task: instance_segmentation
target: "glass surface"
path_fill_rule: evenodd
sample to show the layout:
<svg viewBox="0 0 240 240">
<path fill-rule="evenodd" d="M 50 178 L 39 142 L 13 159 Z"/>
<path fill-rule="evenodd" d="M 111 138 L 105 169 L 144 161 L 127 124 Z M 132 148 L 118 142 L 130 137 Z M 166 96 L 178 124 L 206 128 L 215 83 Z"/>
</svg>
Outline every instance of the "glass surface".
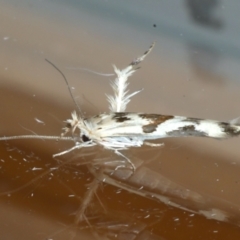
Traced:
<svg viewBox="0 0 240 240">
<path fill-rule="evenodd" d="M 106 1 L 100 0 L 72 1 L 2 0 L 0 11 L 0 136 L 31 134 L 60 136 L 65 121 L 75 108 L 62 77 L 45 59 L 50 60 L 65 74 L 86 116 L 90 116 L 103 112 L 109 112 L 105 94 L 111 94 L 109 82 L 114 78 L 93 73 L 113 73 L 113 64 L 120 68 L 127 66 L 134 58 L 139 56 L 155 41 L 155 48 L 142 64 L 140 69 L 130 79 L 130 91 L 145 88 L 142 92 L 134 97 L 126 111 L 178 115 L 228 121 L 239 116 L 240 88 L 240 33 L 239 2 L 235 0 L 228 1 L 220 0 L 151 1 L 137 0 Z M 112 174 L 104 164 L 119 160 L 113 152 L 97 148 L 76 151 L 54 159 L 52 155 L 70 148 L 74 143 L 38 140 L 0 141 L 0 206 L 1 210 L 0 219 L 1 224 L 0 233 L 2 239 L 78 239 L 82 237 L 86 239 L 220 239 L 240 239 L 240 233 L 240 194 L 239 185 L 240 181 L 239 138 L 218 141 L 214 139 L 192 138 L 161 139 L 157 143 L 164 142 L 165 147 L 133 149 L 124 152 L 140 168 L 129 178 L 129 171 L 121 169 Z M 90 200 L 85 212 L 81 215 L 81 205 Z M 100 175 L 97 166 L 103 170 Z M 86 194 L 93 194 L 92 199 Z"/>
</svg>

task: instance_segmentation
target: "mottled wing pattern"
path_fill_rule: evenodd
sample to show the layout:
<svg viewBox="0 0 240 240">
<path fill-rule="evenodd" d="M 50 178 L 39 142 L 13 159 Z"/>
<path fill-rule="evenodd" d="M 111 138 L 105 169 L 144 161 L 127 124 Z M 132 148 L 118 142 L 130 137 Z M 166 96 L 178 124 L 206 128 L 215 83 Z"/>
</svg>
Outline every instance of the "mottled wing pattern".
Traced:
<svg viewBox="0 0 240 240">
<path fill-rule="evenodd" d="M 92 131 L 103 139 L 107 138 L 113 141 L 119 137 L 132 138 L 139 138 L 139 140 L 164 138 L 169 137 L 178 137 L 195 136 L 200 137 L 223 138 L 231 137 L 240 135 L 240 126 L 218 121 L 178 116 L 164 115 L 156 114 L 134 113 L 122 112 L 124 113 L 119 113 L 101 114 L 85 120 L 91 124 Z"/>
</svg>

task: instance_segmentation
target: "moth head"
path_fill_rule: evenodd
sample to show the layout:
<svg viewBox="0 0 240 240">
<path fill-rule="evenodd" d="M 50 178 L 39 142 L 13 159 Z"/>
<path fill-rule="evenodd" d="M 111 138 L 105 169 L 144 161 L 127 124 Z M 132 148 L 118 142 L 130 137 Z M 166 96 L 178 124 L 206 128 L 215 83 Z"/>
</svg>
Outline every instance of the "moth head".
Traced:
<svg viewBox="0 0 240 240">
<path fill-rule="evenodd" d="M 78 117 L 76 111 L 75 111 L 71 113 L 72 118 L 71 119 L 67 119 L 65 122 L 65 127 L 63 129 L 64 132 L 60 135 L 63 136 L 64 136 L 69 132 L 71 132 L 73 135 L 76 129 L 79 125 L 81 119 Z"/>
<path fill-rule="evenodd" d="M 77 127 L 80 131 L 80 138 L 82 142 L 87 142 L 91 141 L 91 140 L 88 135 L 88 134 L 83 125 L 83 119 L 77 115 L 78 114 L 74 111 L 71 115 L 72 117 L 71 119 L 67 119 L 65 122 L 65 127 L 63 129 L 64 132 L 60 135 L 62 136 L 66 135 L 69 131 L 73 136 Z"/>
</svg>

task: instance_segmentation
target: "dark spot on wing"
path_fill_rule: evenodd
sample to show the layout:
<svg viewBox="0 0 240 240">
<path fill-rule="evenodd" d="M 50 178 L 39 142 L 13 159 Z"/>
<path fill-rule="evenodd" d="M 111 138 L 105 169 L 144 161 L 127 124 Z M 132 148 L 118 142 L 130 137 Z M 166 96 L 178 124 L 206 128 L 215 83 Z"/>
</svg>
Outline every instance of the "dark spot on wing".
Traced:
<svg viewBox="0 0 240 240">
<path fill-rule="evenodd" d="M 124 122 L 128 120 L 130 120 L 132 119 L 127 116 L 128 114 L 129 113 L 125 113 L 117 112 L 119 113 L 114 113 L 113 117 L 111 118 L 117 122 Z"/>
<path fill-rule="evenodd" d="M 187 126 L 181 127 L 176 130 L 170 131 L 166 133 L 170 136 L 176 137 L 193 136 L 204 137 L 209 136 L 204 132 L 196 130 L 194 125 L 189 125 Z"/>
<path fill-rule="evenodd" d="M 172 119 L 175 117 L 171 115 L 167 115 L 153 114 L 139 114 L 138 116 L 144 119 L 146 119 L 156 122 L 160 123 L 158 124 L 165 122 L 167 120 Z"/>
<path fill-rule="evenodd" d="M 150 123 L 142 127 L 144 133 L 151 133 L 155 131 L 156 131 L 157 127 L 162 123 L 170 119 L 173 119 L 174 117 L 175 116 L 167 115 L 151 114 L 139 114 L 138 116 L 142 118 L 142 119 L 146 119 L 150 121 Z"/>
<path fill-rule="evenodd" d="M 156 129 L 158 125 L 154 124 L 147 124 L 149 125 L 144 125 L 142 128 L 144 133 L 151 133 L 155 131 L 156 131 Z"/>
<path fill-rule="evenodd" d="M 196 118 L 186 118 L 185 120 L 181 120 L 184 122 L 189 121 L 193 123 L 195 123 L 199 125 L 200 124 L 202 119 Z"/>
<path fill-rule="evenodd" d="M 235 126 L 228 123 L 221 122 L 220 124 L 219 122 L 219 126 L 222 127 L 223 132 L 224 132 L 230 136 L 236 136 L 240 135 L 240 126 Z"/>
</svg>

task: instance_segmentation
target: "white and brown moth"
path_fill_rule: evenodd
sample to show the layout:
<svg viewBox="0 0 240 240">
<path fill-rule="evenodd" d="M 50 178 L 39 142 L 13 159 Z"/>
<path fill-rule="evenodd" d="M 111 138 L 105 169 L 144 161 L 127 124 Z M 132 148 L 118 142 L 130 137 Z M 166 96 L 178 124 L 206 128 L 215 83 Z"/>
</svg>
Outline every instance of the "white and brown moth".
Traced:
<svg viewBox="0 0 240 240">
<path fill-rule="evenodd" d="M 126 160 L 126 165 L 130 166 L 134 172 L 136 166 L 120 151 L 135 147 L 140 147 L 145 144 L 154 147 L 163 145 L 154 143 L 148 141 L 162 138 L 175 137 L 185 137 L 189 136 L 214 138 L 219 139 L 234 137 L 240 135 L 240 126 L 225 122 L 181 116 L 142 113 L 125 112 L 126 108 L 132 97 L 140 92 L 141 90 L 130 93 L 128 91 L 128 79 L 138 68 L 138 66 L 151 51 L 155 45 L 153 43 L 148 50 L 144 54 L 133 61 L 124 69 L 120 70 L 114 66 L 114 70 L 116 74 L 116 79 L 111 84 L 114 94 L 107 96 L 110 112 L 101 114 L 87 118 L 84 117 L 79 106 L 76 102 L 68 82 L 63 74 L 51 63 L 62 75 L 67 85 L 71 96 L 78 110 L 73 112 L 70 119 L 66 120 L 66 126 L 63 133 L 59 136 L 22 135 L 18 136 L 6 136 L 0 137 L 1 141 L 5 140 L 24 139 L 40 139 L 59 140 L 74 141 L 75 145 L 71 148 L 59 153 L 55 154 L 54 157 L 62 155 L 74 150 L 99 145 L 114 152 Z M 69 132 L 72 136 L 66 136 Z"/>
</svg>

